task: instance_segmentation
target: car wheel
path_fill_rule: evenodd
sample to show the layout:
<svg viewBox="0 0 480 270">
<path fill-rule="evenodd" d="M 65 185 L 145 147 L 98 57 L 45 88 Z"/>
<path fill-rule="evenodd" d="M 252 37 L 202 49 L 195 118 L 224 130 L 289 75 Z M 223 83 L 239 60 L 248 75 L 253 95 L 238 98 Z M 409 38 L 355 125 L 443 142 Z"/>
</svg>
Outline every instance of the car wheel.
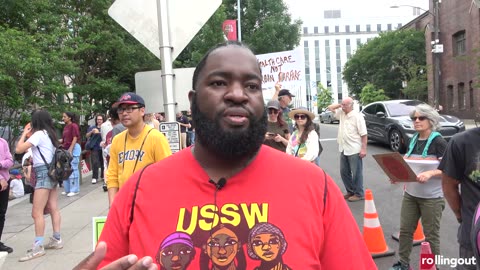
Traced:
<svg viewBox="0 0 480 270">
<path fill-rule="evenodd" d="M 330 116 L 328 118 L 328 124 L 332 124 L 332 120 Z"/>
<path fill-rule="evenodd" d="M 392 129 L 389 134 L 389 144 L 391 149 L 396 152 L 403 152 L 405 147 L 403 141 L 401 133 L 396 129 Z"/>
<path fill-rule="evenodd" d="M 318 117 L 320 118 L 320 122 L 323 123 L 324 123 L 323 117 L 322 116 Z"/>
</svg>

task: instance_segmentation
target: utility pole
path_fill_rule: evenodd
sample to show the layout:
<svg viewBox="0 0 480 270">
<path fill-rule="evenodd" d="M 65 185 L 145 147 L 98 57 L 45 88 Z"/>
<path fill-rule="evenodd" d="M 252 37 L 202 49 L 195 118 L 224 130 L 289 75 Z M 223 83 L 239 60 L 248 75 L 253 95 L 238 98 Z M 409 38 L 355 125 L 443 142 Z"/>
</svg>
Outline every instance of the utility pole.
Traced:
<svg viewBox="0 0 480 270">
<path fill-rule="evenodd" d="M 433 46 L 433 50 L 434 72 L 434 108 L 439 110 L 440 84 L 440 54 L 444 50 L 440 51 L 439 47 L 439 0 L 434 0 L 434 10 L 433 14 L 434 18 L 434 41 L 432 41 Z"/>
<path fill-rule="evenodd" d="M 241 30 L 241 0 L 237 0 L 237 19 L 238 23 L 237 32 L 238 41 L 240 42 L 242 41 Z"/>
</svg>

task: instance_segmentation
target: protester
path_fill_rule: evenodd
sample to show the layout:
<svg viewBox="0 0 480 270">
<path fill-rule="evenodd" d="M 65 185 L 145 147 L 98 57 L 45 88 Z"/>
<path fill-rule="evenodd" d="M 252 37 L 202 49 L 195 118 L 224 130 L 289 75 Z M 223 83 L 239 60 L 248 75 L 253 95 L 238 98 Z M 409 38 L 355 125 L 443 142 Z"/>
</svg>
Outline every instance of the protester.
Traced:
<svg viewBox="0 0 480 270">
<path fill-rule="evenodd" d="M 17 169 L 14 169 L 10 171 L 9 196 L 9 200 L 11 200 L 23 197 L 25 194 L 24 184 L 23 184 L 21 171 Z"/>
<path fill-rule="evenodd" d="M 263 101 L 261 72 L 254 54 L 239 42 L 228 42 L 209 51 L 196 68 L 189 97 L 197 139 L 195 145 L 148 167 L 132 176 L 119 193 L 110 210 L 98 245 L 94 254 L 82 262 L 76 269 L 97 269 L 108 265 L 109 269 L 126 269 L 135 264 L 131 269 L 157 269 L 161 265 L 152 260 L 157 257 L 159 250 L 169 247 L 161 256 L 174 256 L 175 252 L 183 251 L 182 261 L 175 263 L 178 269 L 188 264 L 194 269 L 199 269 L 202 256 L 192 256 L 193 250 L 198 254 L 206 251 L 211 258 L 210 269 L 221 263 L 236 262 L 238 267 L 243 252 L 231 253 L 234 259 L 227 258 L 225 252 L 231 249 L 244 249 L 248 245 L 247 270 L 266 265 L 275 269 L 377 269 L 366 247 L 357 225 L 336 184 L 318 167 L 262 145 L 266 131 L 267 117 Z M 220 234 L 218 229 L 223 225 L 228 225 Z"/>
<path fill-rule="evenodd" d="M 13 159 L 9 149 L 8 142 L 2 138 L 0 138 L 0 239 L 1 239 L 3 232 L 5 221 L 6 212 L 8 208 L 9 186 L 8 181 L 10 177 L 9 172 L 9 168 L 13 167 Z M 5 252 L 12 253 L 13 249 L 2 242 L 0 242 L 0 252 Z"/>
<path fill-rule="evenodd" d="M 107 172 L 107 184 L 110 206 L 116 195 L 120 189 L 130 177 L 134 173 L 149 164 L 154 163 L 172 154 L 167 139 L 159 130 L 146 125 L 142 119 L 145 113 L 145 103 L 142 97 L 132 92 L 128 92 L 123 94 L 120 98 L 113 106 L 117 111 L 121 122 L 127 129 L 113 138 L 112 144 L 110 150 L 110 160 Z"/>
<path fill-rule="evenodd" d="M 105 142 L 102 146 L 103 150 L 103 156 L 104 154 L 106 160 L 106 164 L 105 166 L 108 171 L 108 167 L 110 160 L 110 148 L 114 137 L 118 134 L 125 130 L 125 127 L 121 123 L 117 112 L 117 108 L 111 108 L 109 111 L 109 116 L 111 123 L 113 127 L 106 135 Z M 109 191 L 108 190 L 106 177 L 104 183 L 102 187 L 105 192 Z"/>
<path fill-rule="evenodd" d="M 442 173 L 442 186 L 445 197 L 449 205 L 456 217 L 459 224 L 458 234 L 459 252 L 459 257 L 468 260 L 474 256 L 470 237 L 474 212 L 480 200 L 480 128 L 476 127 L 455 135 L 450 140 L 442 160 L 438 168 Z M 456 268 L 461 270 L 465 269 L 476 269 L 475 266 L 460 265 Z"/>
<path fill-rule="evenodd" d="M 341 177 L 347 193 L 343 197 L 351 202 L 363 200 L 364 196 L 363 177 L 363 164 L 362 159 L 366 156 L 367 150 L 367 131 L 364 116 L 353 109 L 353 99 L 348 97 L 343 99 L 341 104 L 333 104 L 328 106 L 329 111 L 335 112 L 335 118 L 339 120 L 339 128 L 337 140 L 339 145 L 340 159 L 340 167 Z"/>
<path fill-rule="evenodd" d="M 92 178 L 91 183 L 95 184 L 99 181 L 104 178 L 104 164 L 103 159 L 102 148 L 100 145 L 102 140 L 101 127 L 104 122 L 104 115 L 98 114 L 95 118 L 96 124 L 91 126 L 88 128 L 86 136 L 88 140 L 87 144 L 90 142 L 91 149 L 86 149 L 90 151 L 91 155 L 90 156 L 92 167 Z M 100 169 L 100 175 L 98 174 Z"/>
<path fill-rule="evenodd" d="M 62 135 L 62 140 L 61 140 L 63 149 L 68 150 L 73 157 L 71 164 L 73 171 L 68 180 L 64 181 L 64 192 L 61 194 L 69 197 L 78 195 L 80 191 L 80 178 L 79 167 L 81 151 L 81 148 L 79 143 L 80 139 L 80 129 L 78 123 L 77 115 L 71 112 L 64 112 L 62 118 L 62 119 L 65 124 Z"/>
<path fill-rule="evenodd" d="M 187 118 L 190 126 L 191 127 L 187 128 L 187 146 L 193 145 L 195 141 L 195 129 L 193 126 L 191 112 L 191 110 L 188 110 L 187 113 Z"/>
<path fill-rule="evenodd" d="M 290 135 L 287 123 L 284 121 L 279 102 L 276 100 L 272 100 L 267 103 L 268 117 L 267 128 L 267 132 L 265 136 L 264 144 L 269 146 L 282 152 L 285 152 L 290 138 Z"/>
<path fill-rule="evenodd" d="M 275 86 L 275 92 L 272 98 L 272 100 L 278 100 L 280 104 L 281 110 L 282 108 L 283 117 L 287 122 L 289 129 L 289 133 L 292 134 L 294 125 L 293 121 L 292 121 L 288 115 L 290 111 L 290 110 L 289 106 L 295 96 L 295 95 L 291 94 L 289 90 L 287 89 L 282 89 L 282 86 L 278 81 Z"/>
<path fill-rule="evenodd" d="M 159 126 L 160 122 L 156 119 L 154 113 L 146 113 L 144 117 L 144 122 L 149 126 L 158 130 L 159 130 Z"/>
<path fill-rule="evenodd" d="M 430 243 L 431 249 L 433 254 L 440 255 L 440 224 L 443 210 L 445 206 L 441 184 L 441 171 L 437 169 L 446 147 L 447 143 L 438 132 L 440 116 L 432 107 L 426 104 L 416 105 L 416 107 L 410 114 L 416 132 L 410 141 L 408 149 L 404 159 L 417 176 L 417 182 L 405 182 L 400 219 L 399 252 L 399 261 L 392 266 L 389 270 L 406 270 L 410 269 L 410 256 L 412 248 L 413 236 L 420 218 L 422 222 L 423 228 L 426 238 L 425 240 Z"/>
<path fill-rule="evenodd" d="M 104 171 L 105 171 L 107 167 L 107 163 L 106 156 L 103 150 L 106 141 L 106 137 L 109 132 L 113 129 L 113 127 L 110 115 L 110 111 L 108 110 L 106 115 L 107 117 L 106 121 L 101 125 L 100 129 L 102 141 L 101 141 L 100 145 L 102 149 L 102 154 Z M 106 184 L 105 177 L 104 177 L 103 186 L 107 187 L 106 186 Z M 102 175 L 105 176 L 105 173 L 102 173 Z"/>
<path fill-rule="evenodd" d="M 297 157 L 307 161 L 314 162 L 318 155 L 319 150 L 318 135 L 314 129 L 313 118 L 314 120 L 314 114 L 305 108 L 301 107 L 290 111 L 289 116 L 290 118 L 295 120 L 295 130 L 290 138 L 286 151 L 287 154 Z"/>
<path fill-rule="evenodd" d="M 178 112 L 176 115 L 176 121 L 180 124 L 181 138 L 181 149 L 182 149 L 186 148 L 187 144 L 187 140 L 186 142 L 187 136 L 187 128 L 189 128 L 191 127 L 187 117 L 182 114 L 182 112 Z"/>
<path fill-rule="evenodd" d="M 57 205 L 58 195 L 57 189 L 58 183 L 48 176 L 48 166 L 52 160 L 55 150 L 59 143 L 57 139 L 52 117 L 46 110 L 38 110 L 32 114 L 32 136 L 26 141 L 26 134 L 31 131 L 25 128 L 16 146 L 16 153 L 20 154 L 25 152 L 30 148 L 32 149 L 33 159 L 33 166 L 36 179 L 32 210 L 32 216 L 34 220 L 35 232 L 35 237 L 32 249 L 28 250 L 25 256 L 19 259 L 20 262 L 28 261 L 45 255 L 45 249 L 59 249 L 63 248 L 63 243 L 61 238 L 60 229 L 61 216 Z M 44 245 L 45 224 L 44 213 L 44 209 L 47 209 L 51 216 L 53 231 L 53 235 L 48 243 Z"/>
</svg>

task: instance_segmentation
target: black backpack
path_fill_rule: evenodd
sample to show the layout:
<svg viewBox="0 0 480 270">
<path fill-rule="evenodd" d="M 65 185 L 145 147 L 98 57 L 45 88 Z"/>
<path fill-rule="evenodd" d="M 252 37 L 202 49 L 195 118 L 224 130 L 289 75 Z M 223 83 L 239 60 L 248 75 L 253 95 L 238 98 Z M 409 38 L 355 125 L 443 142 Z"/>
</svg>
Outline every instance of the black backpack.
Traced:
<svg viewBox="0 0 480 270">
<path fill-rule="evenodd" d="M 47 164 L 48 170 L 48 175 L 52 180 L 57 182 L 61 182 L 68 179 L 71 174 L 73 173 L 73 169 L 71 165 L 71 161 L 73 160 L 73 157 L 68 150 L 57 148 L 55 150 L 52 160 L 50 164 L 47 163 L 44 157 L 39 148 L 38 149 L 45 164 Z"/>
</svg>

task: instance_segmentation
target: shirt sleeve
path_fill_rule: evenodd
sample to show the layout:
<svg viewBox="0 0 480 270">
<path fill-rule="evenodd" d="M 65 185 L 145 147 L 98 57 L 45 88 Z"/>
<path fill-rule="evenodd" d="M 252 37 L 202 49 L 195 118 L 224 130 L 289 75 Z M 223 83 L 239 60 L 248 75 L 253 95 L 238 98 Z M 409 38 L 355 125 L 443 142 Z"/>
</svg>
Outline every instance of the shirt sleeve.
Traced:
<svg viewBox="0 0 480 270">
<path fill-rule="evenodd" d="M 154 152 L 155 162 L 156 162 L 161 160 L 171 155 L 172 154 L 171 151 L 170 146 L 167 139 L 166 138 L 161 132 L 158 132 L 159 142 L 159 146 L 154 148 L 155 154 Z M 154 132 L 156 131 L 151 131 Z"/>
<path fill-rule="evenodd" d="M 80 135 L 80 131 L 79 126 L 75 123 L 74 123 L 71 125 L 72 129 L 72 140 L 75 137 L 77 137 L 77 143 L 79 143 Z"/>
<path fill-rule="evenodd" d="M 358 114 L 357 117 L 357 130 L 359 135 L 362 136 L 367 135 L 367 131 L 366 124 L 364 117 L 360 114 Z"/>
<path fill-rule="evenodd" d="M 29 142 L 35 147 L 37 147 L 40 141 L 40 132 L 42 131 L 37 131 L 35 132 L 31 135 L 29 139 L 27 139 L 27 142 Z"/>
<path fill-rule="evenodd" d="M 442 158 L 445 152 L 447 146 L 447 142 L 446 141 L 443 137 L 439 136 L 437 136 L 434 141 L 435 145 L 435 155 L 440 159 Z"/>
<path fill-rule="evenodd" d="M 13 166 L 13 159 L 9 149 L 8 144 L 5 140 L 1 139 L 0 140 L 0 153 L 2 153 L 2 159 L 0 160 L 1 168 L 6 169 L 7 169 Z"/>
<path fill-rule="evenodd" d="M 316 130 L 311 130 L 313 131 L 310 131 L 307 138 L 306 143 L 307 152 L 305 154 L 302 158 L 303 160 L 312 161 L 316 159 L 318 155 L 319 149 L 318 138 L 318 134 L 314 131 Z"/>
<path fill-rule="evenodd" d="M 340 108 L 339 108 L 335 110 L 334 113 L 334 118 L 338 120 L 340 120 L 340 118 L 342 114 L 343 113 L 344 113 L 342 109 Z"/>
<path fill-rule="evenodd" d="M 292 155 L 293 157 L 292 149 L 292 145 L 293 135 L 289 137 L 288 143 L 286 148 L 286 152 L 288 155 Z"/>
<path fill-rule="evenodd" d="M 118 142 L 119 138 L 118 136 L 114 137 L 111 145 L 110 152 L 110 159 L 108 167 L 106 176 L 107 182 L 107 188 L 117 188 L 119 187 L 118 174 L 118 165 L 119 167 L 118 160 L 119 146 Z"/>
<path fill-rule="evenodd" d="M 323 217 L 323 224 L 324 236 L 323 247 L 320 254 L 320 260 L 322 265 L 321 269 L 339 269 L 339 266 L 346 266 L 345 261 L 352 267 L 344 267 L 341 269 L 371 270 L 377 268 L 365 244 L 363 237 L 360 232 L 357 224 L 339 189 L 332 179 L 327 174 L 327 193 L 325 211 Z"/>
<path fill-rule="evenodd" d="M 463 154 L 456 141 L 454 136 L 449 142 L 446 149 L 438 168 L 440 170 L 447 175 L 457 180 L 461 181 L 463 177 L 463 173 L 465 169 L 465 158 Z"/>
</svg>

